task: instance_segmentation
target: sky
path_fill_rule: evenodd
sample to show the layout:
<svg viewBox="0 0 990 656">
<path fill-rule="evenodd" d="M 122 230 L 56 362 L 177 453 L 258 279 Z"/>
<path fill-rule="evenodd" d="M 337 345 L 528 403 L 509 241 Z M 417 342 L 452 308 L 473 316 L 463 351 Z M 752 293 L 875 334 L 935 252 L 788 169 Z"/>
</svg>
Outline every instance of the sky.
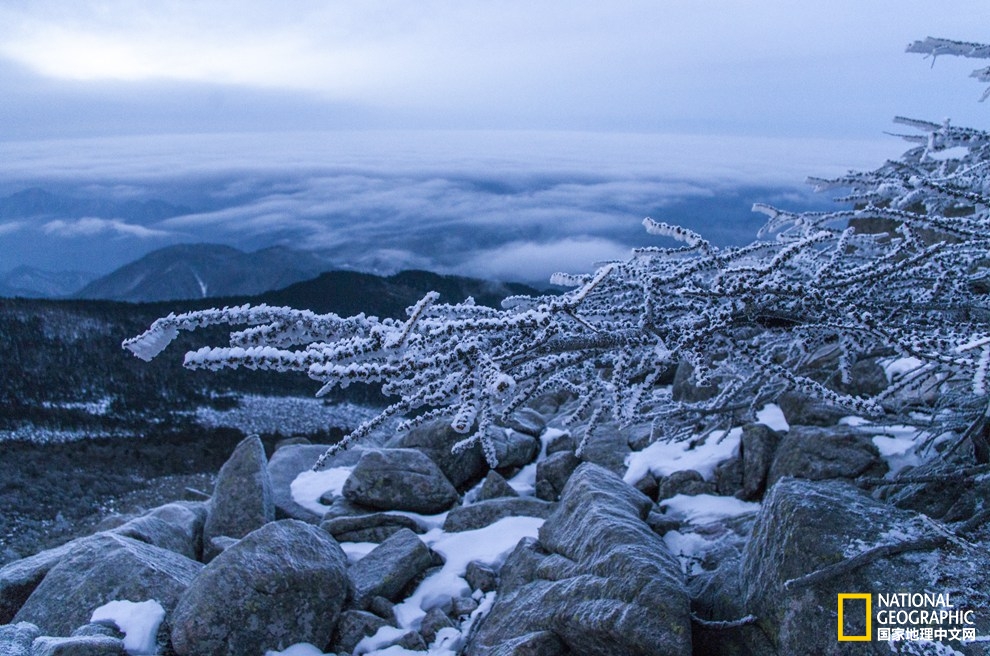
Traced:
<svg viewBox="0 0 990 656">
<path fill-rule="evenodd" d="M 806 177 L 875 166 L 906 148 L 887 134 L 897 114 L 983 127 L 988 106 L 977 101 L 984 89 L 967 75 L 981 62 L 942 56 L 935 62 L 903 52 L 910 41 L 930 36 L 986 42 L 985 4 L 974 1 L 806 2 L 720 0 L 694 3 L 654 1 L 334 2 L 162 2 L 6 0 L 0 14 L 0 196 L 35 187 L 73 198 L 160 201 L 187 209 L 180 217 L 150 218 L 107 210 L 96 216 L 8 214 L 0 217 L 0 272 L 21 265 L 79 268 L 102 273 L 156 247 L 181 241 L 217 241 L 250 249 L 272 243 L 336 250 L 343 266 L 382 268 L 409 265 L 505 277 L 526 262 L 525 275 L 540 277 L 555 267 L 531 265 L 550 258 L 575 267 L 586 258 L 612 258 L 629 249 L 643 216 L 679 206 L 697 216 L 706 197 L 724 214 L 725 198 L 739 196 L 738 213 L 707 221 L 715 231 L 750 205 L 743 188 L 798 189 Z"/>
</svg>

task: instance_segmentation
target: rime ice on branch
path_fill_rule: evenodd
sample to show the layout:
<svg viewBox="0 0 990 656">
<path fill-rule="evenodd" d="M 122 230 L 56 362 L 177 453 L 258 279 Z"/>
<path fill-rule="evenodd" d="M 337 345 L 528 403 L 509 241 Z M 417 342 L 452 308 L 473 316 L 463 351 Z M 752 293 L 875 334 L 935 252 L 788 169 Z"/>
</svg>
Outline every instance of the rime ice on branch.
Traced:
<svg viewBox="0 0 990 656">
<path fill-rule="evenodd" d="M 402 429 L 442 416 L 466 438 L 454 449 L 480 442 L 491 465 L 497 461 L 487 428 L 538 395 L 563 389 L 580 399 L 570 420 L 586 424 L 585 438 L 603 423 L 653 422 L 655 436 L 674 440 L 746 418 L 790 388 L 856 413 L 912 423 L 937 420 L 940 430 L 985 431 L 990 340 L 988 257 L 990 250 L 990 133 L 916 120 L 896 119 L 921 133 L 904 137 L 914 145 L 900 160 L 887 162 L 877 170 L 813 182 L 821 189 L 848 189 L 843 199 L 853 210 L 793 213 L 763 205 L 753 207 L 769 217 L 760 239 L 744 247 L 716 248 L 693 231 L 645 219 L 646 230 L 677 245 L 636 249 L 627 261 L 610 263 L 588 275 L 555 274 L 553 282 L 573 288 L 560 296 L 507 298 L 500 310 L 477 306 L 470 300 L 449 306 L 430 293 L 409 310 L 405 321 L 363 316 L 345 318 L 285 308 L 243 306 L 173 315 L 157 320 L 147 332 L 123 344 L 145 360 L 157 355 L 180 331 L 218 324 L 248 326 L 231 334 L 229 346 L 208 347 L 186 354 L 187 368 L 240 367 L 306 372 L 323 385 L 320 393 L 355 382 L 379 384 L 396 402 L 343 440 L 341 447 L 369 433 L 390 417 L 403 417 Z M 813 364 L 827 354 L 835 356 L 844 383 L 856 361 L 869 356 L 910 356 L 920 363 L 873 399 L 844 394 L 809 375 Z M 670 388 L 657 383 L 681 361 L 692 365 L 694 382 L 719 390 L 711 399 L 692 402 L 673 399 Z M 934 398 L 907 392 L 935 388 Z M 949 46 L 942 45 L 921 51 L 937 54 Z"/>
</svg>

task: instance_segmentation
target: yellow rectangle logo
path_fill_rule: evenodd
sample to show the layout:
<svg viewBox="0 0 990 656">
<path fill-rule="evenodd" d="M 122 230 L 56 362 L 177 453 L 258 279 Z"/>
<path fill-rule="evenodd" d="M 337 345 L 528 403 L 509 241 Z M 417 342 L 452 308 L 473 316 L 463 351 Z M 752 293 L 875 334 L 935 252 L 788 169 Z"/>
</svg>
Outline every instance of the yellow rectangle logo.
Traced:
<svg viewBox="0 0 990 656">
<path fill-rule="evenodd" d="M 840 593 L 838 596 L 838 641 L 868 641 L 872 640 L 872 595 L 868 593 Z M 866 610 L 866 630 L 865 635 L 856 635 L 848 636 L 844 634 L 844 626 L 843 624 L 844 616 L 843 607 L 846 599 L 861 599 L 865 600 Z"/>
</svg>

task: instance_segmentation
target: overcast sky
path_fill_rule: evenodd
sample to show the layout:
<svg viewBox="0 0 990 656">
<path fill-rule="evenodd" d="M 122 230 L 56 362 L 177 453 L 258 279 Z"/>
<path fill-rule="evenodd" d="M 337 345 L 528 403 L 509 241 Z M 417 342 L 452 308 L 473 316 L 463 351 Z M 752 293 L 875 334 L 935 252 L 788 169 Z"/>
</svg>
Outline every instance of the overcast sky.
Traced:
<svg viewBox="0 0 990 656">
<path fill-rule="evenodd" d="M 597 259 L 619 257 L 640 240 L 642 216 L 672 211 L 658 218 L 720 233 L 723 242 L 752 222 L 734 223 L 755 200 L 781 200 L 808 175 L 835 175 L 852 168 L 872 168 L 905 150 L 903 142 L 884 134 L 896 114 L 984 128 L 990 103 L 978 103 L 983 88 L 967 76 L 981 62 L 945 57 L 933 62 L 903 51 L 910 42 L 930 35 L 987 43 L 986 0 L 810 1 L 410 1 L 174 2 L 4 0 L 0 8 L 0 198 L 31 187 L 89 199 L 163 201 L 187 210 L 165 220 L 109 210 L 95 215 L 0 216 L 0 273 L 21 264 L 106 271 L 155 248 L 183 241 L 216 241 L 251 249 L 278 242 L 304 248 L 335 248 L 348 266 L 376 268 L 381 262 L 503 277 L 523 272 L 530 279 Z M 744 187 L 768 189 L 773 198 L 750 198 Z M 808 205 L 805 196 L 791 196 L 794 210 Z"/>
<path fill-rule="evenodd" d="M 6 0 L 0 7 L 0 122 L 7 138 L 126 133 L 362 127 L 575 130 L 817 136 L 876 136 L 895 114 L 957 117 L 967 124 L 984 115 L 974 102 L 981 90 L 965 76 L 972 62 L 940 60 L 933 74 L 920 56 L 903 54 L 908 42 L 928 35 L 987 41 L 985 1 L 742 0 L 670 1 L 361 1 L 128 1 Z"/>
</svg>

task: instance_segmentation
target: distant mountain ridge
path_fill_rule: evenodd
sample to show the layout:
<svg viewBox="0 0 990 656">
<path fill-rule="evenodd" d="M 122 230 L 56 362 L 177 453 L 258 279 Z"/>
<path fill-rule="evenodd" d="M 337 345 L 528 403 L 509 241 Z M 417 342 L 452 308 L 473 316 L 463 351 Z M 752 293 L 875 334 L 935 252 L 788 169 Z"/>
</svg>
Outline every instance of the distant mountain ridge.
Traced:
<svg viewBox="0 0 990 656">
<path fill-rule="evenodd" d="M 190 208 L 155 199 L 141 201 L 135 200 L 91 199 L 52 193 L 39 188 L 31 188 L 0 198 L 0 220 L 34 217 L 46 217 L 62 219 L 72 219 L 88 217 L 117 218 L 140 222 L 157 221 L 193 212 Z"/>
<path fill-rule="evenodd" d="M 75 271 L 65 271 L 53 272 L 27 266 L 20 266 L 6 273 L 0 275 L 0 297 L 51 298 L 68 297 L 96 277 L 95 274 Z"/>
<path fill-rule="evenodd" d="M 229 246 L 216 244 L 180 244 L 156 250 L 88 284 L 73 295 L 75 298 L 146 302 L 195 299 L 199 298 L 255 295 L 313 278 L 333 267 L 328 258 L 319 254 L 276 246 L 249 253 Z"/>
</svg>

